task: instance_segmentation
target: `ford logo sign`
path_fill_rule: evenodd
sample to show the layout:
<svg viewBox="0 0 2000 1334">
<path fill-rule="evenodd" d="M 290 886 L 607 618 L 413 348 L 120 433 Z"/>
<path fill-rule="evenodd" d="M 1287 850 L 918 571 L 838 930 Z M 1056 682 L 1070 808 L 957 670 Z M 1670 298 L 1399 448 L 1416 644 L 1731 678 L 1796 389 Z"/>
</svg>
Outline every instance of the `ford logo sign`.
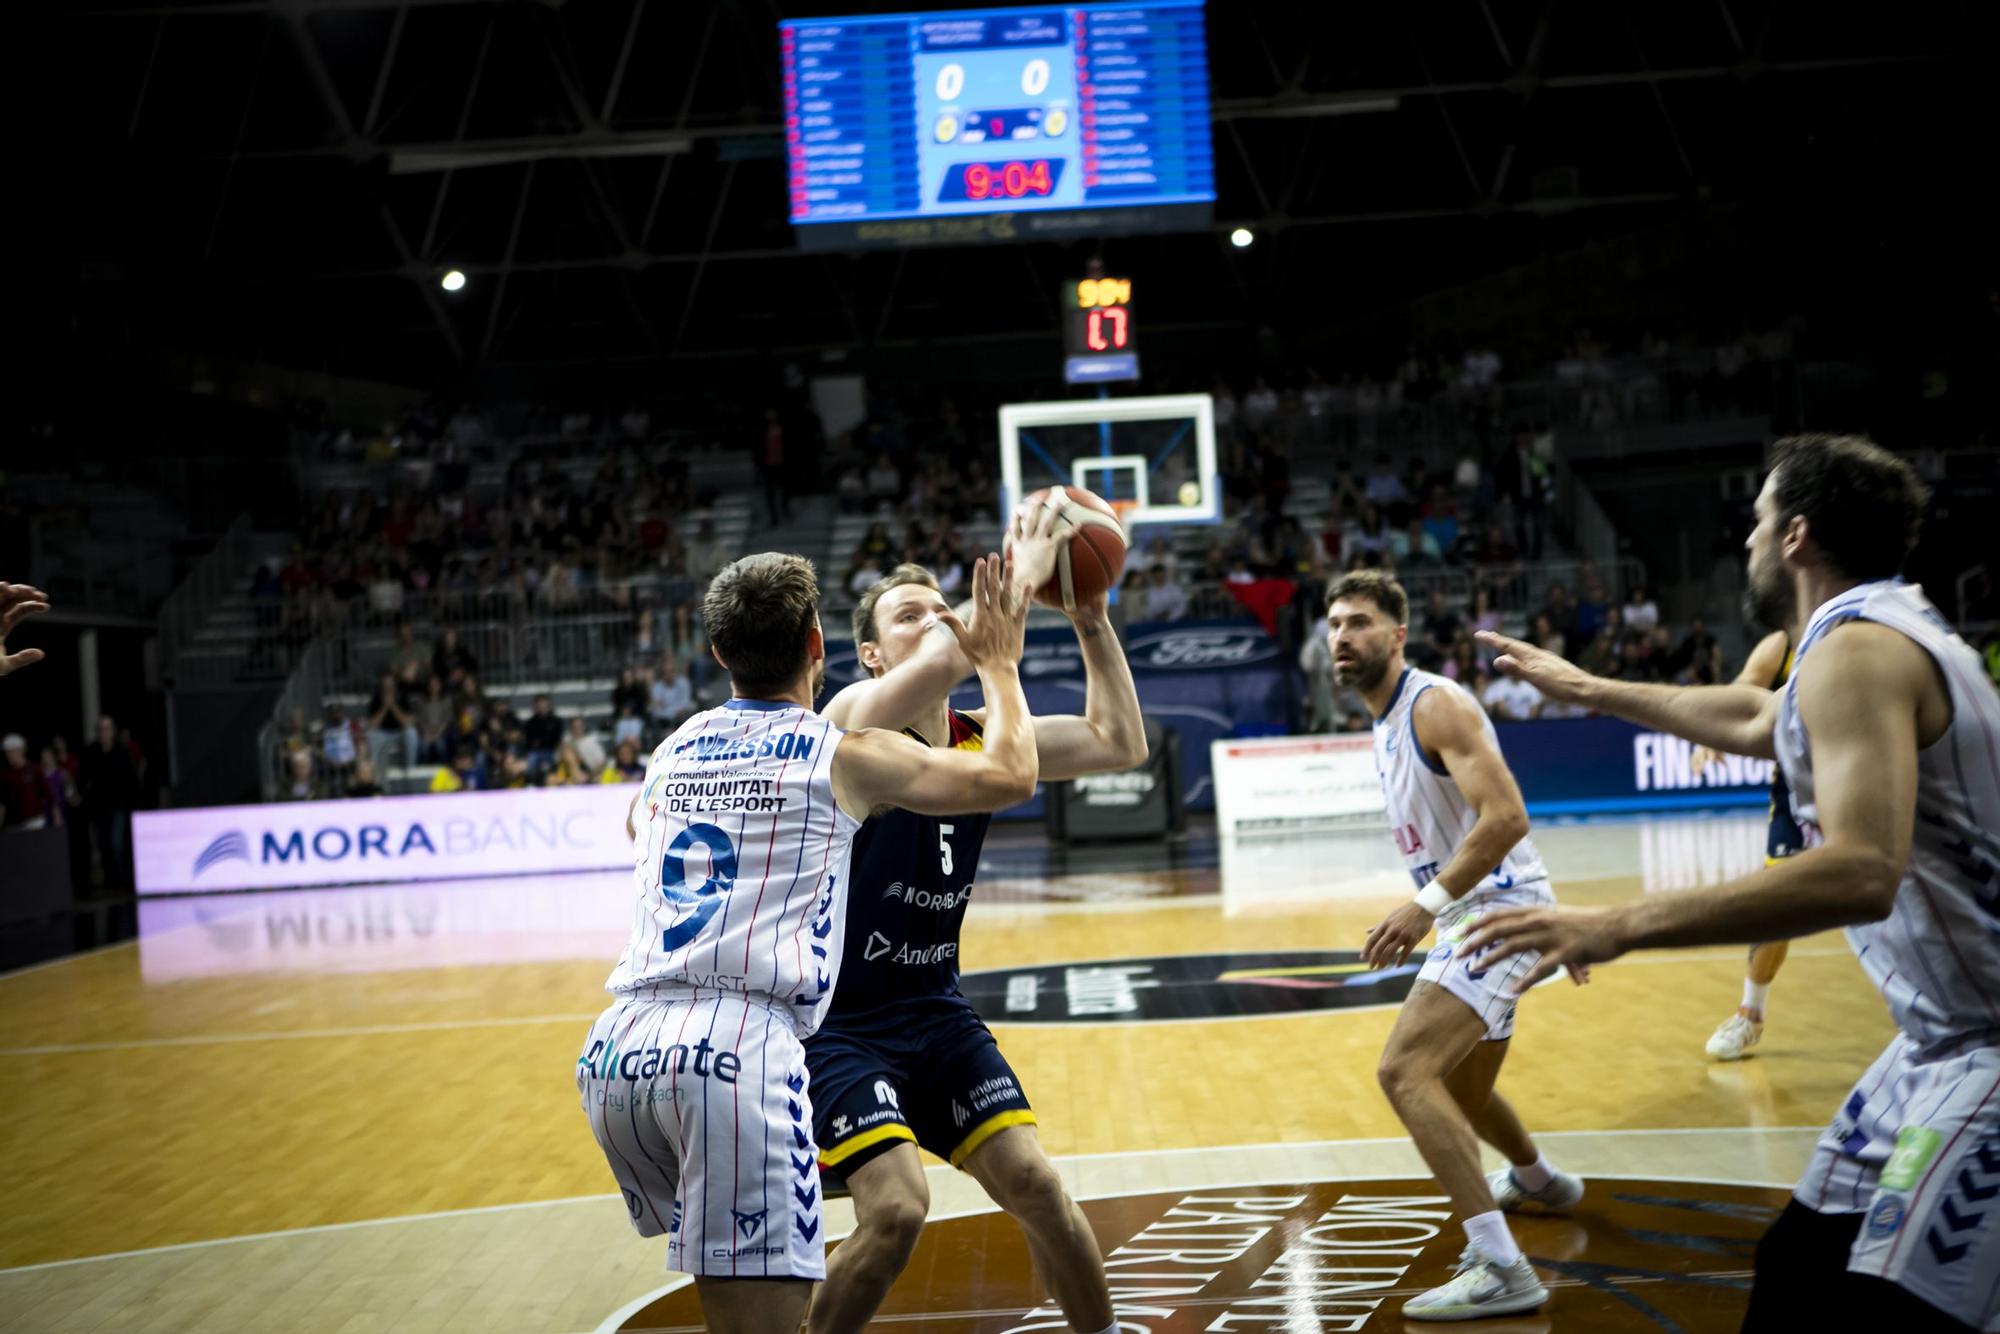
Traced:
<svg viewBox="0 0 2000 1334">
<path fill-rule="evenodd" d="M 1222 628 L 1210 630 L 1179 630 L 1162 632 L 1136 639 L 1129 646 L 1129 660 L 1134 668 L 1161 670 L 1202 670 L 1260 662 L 1278 657 L 1278 647 L 1274 641 L 1259 631 L 1245 628 Z"/>
</svg>

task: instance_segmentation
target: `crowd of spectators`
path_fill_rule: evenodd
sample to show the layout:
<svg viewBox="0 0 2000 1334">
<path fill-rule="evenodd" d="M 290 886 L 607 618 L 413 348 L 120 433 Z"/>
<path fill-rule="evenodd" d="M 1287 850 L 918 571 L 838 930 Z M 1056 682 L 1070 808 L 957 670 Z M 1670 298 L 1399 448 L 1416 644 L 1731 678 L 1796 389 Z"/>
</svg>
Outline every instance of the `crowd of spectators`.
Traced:
<svg viewBox="0 0 2000 1334">
<path fill-rule="evenodd" d="M 329 628 L 390 625 L 408 614 L 444 621 L 518 611 L 544 615 L 652 610 L 663 619 L 683 615 L 699 587 L 728 557 L 708 520 L 684 521 L 697 505 L 687 466 L 643 445 L 649 423 L 643 414 L 628 412 L 611 440 L 590 439 L 597 466 L 582 483 L 559 464 L 513 452 L 496 494 L 483 494 L 471 484 L 473 463 L 496 456 L 484 420 L 468 410 L 438 426 L 422 415 L 359 446 L 358 458 L 383 465 L 373 486 L 325 493 L 310 512 L 291 554 L 258 567 L 251 590 L 266 649 L 298 646 Z M 576 413 L 557 422 L 559 436 L 590 429 L 591 419 Z"/>
<path fill-rule="evenodd" d="M 536 694 L 524 716 L 511 696 L 481 687 L 478 658 L 449 626 L 430 644 L 419 643 L 407 622 L 398 627 L 396 642 L 366 703 L 354 714 L 338 699 L 329 700 L 316 721 L 299 708 L 290 713 L 270 759 L 279 800 L 380 796 L 389 770 L 415 771 L 432 792 L 628 781 L 638 777 L 653 745 L 699 709 L 690 664 L 706 648 L 691 617 L 682 616 L 664 630 L 649 609 L 640 613 L 629 656 L 606 700 L 557 713 L 551 694 Z"/>
<path fill-rule="evenodd" d="M 94 738 L 78 752 L 71 749 L 65 734 L 52 732 L 33 743 L 19 732 L 0 737 L 0 832 L 67 829 L 73 870 L 82 884 L 88 877 L 110 892 L 130 892 L 130 816 L 141 805 L 148 776 L 148 759 L 130 730 L 108 715 L 99 717 Z"/>
<path fill-rule="evenodd" d="M 1545 699 L 1532 685 L 1494 670 L 1495 652 L 1473 638 L 1478 631 L 1518 632 L 1527 640 L 1596 674 L 1626 681 L 1694 685 L 1725 684 L 1732 678 L 1719 640 L 1699 615 L 1678 632 L 1663 622 L 1659 605 L 1647 587 L 1636 583 L 1616 600 L 1587 562 L 1576 595 L 1561 583 L 1551 584 L 1545 600 L 1516 627 L 1504 624 L 1485 585 L 1476 585 L 1469 605 L 1459 605 L 1441 591 L 1434 591 L 1423 609 L 1412 607 L 1405 654 L 1410 665 L 1445 676 L 1467 687 L 1496 722 L 1583 716 L 1577 707 Z M 1334 681 L 1323 613 L 1305 635 L 1298 660 L 1308 685 L 1307 722 L 1311 731 L 1366 731 L 1371 723 L 1360 694 Z"/>
</svg>

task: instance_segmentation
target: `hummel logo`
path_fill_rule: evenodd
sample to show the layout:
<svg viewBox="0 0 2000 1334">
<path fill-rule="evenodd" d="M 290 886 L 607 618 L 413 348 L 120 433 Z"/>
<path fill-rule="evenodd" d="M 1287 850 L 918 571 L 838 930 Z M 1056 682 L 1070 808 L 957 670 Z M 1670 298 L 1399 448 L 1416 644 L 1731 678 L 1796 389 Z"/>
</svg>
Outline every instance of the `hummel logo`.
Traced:
<svg viewBox="0 0 2000 1334">
<path fill-rule="evenodd" d="M 864 948 L 864 960 L 871 961 L 878 958 L 887 953 L 892 948 L 892 943 L 879 932 L 872 932 Z"/>
<path fill-rule="evenodd" d="M 970 1113 L 955 1098 L 952 1103 L 952 1112 L 955 1125 L 961 1128 L 966 1125 L 970 1118 Z"/>
</svg>

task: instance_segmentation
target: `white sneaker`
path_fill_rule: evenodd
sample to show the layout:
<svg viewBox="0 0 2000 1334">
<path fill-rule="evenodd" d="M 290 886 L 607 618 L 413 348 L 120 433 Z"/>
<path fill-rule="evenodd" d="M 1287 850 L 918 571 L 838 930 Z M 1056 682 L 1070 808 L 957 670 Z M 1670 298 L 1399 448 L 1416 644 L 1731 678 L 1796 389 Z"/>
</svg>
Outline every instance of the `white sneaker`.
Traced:
<svg viewBox="0 0 2000 1334">
<path fill-rule="evenodd" d="M 1764 1026 L 1763 1021 L 1740 1009 L 1714 1031 L 1706 1045 L 1707 1054 L 1716 1060 L 1731 1061 L 1742 1059 L 1748 1049 L 1759 1042 Z"/>
<path fill-rule="evenodd" d="M 1550 1180 L 1537 1190 L 1530 1190 L 1521 1183 L 1510 1166 L 1488 1174 L 1487 1180 L 1497 1206 L 1503 1212 L 1515 1212 L 1526 1202 L 1534 1202 L 1552 1210 L 1568 1210 L 1582 1199 L 1584 1192 L 1584 1182 L 1580 1177 L 1552 1168 Z"/>
<path fill-rule="evenodd" d="M 1463 1321 L 1524 1312 L 1538 1308 L 1548 1301 L 1548 1293 L 1525 1255 L 1510 1266 L 1501 1267 L 1474 1246 L 1468 1245 L 1461 1255 L 1453 1279 L 1403 1304 L 1402 1315 L 1409 1319 L 1427 1321 Z"/>
</svg>

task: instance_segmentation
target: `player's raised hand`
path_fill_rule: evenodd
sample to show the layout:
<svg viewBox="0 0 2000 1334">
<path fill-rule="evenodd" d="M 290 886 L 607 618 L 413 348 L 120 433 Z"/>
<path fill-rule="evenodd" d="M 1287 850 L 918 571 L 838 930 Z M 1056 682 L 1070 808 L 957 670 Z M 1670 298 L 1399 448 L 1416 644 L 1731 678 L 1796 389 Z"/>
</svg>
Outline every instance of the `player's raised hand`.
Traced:
<svg viewBox="0 0 2000 1334">
<path fill-rule="evenodd" d="M 1568 702 L 1586 703 L 1599 678 L 1570 663 L 1559 655 L 1525 642 L 1490 631 L 1479 631 L 1474 635 L 1477 641 L 1502 653 L 1495 660 L 1495 668 L 1511 677 L 1523 680 L 1534 686 L 1546 697 Z"/>
<path fill-rule="evenodd" d="M 973 607 L 970 627 L 949 610 L 938 613 L 938 620 L 950 629 L 975 670 L 984 671 L 1001 665 L 1014 666 L 1022 656 L 1031 589 L 1022 587 L 1019 580 L 1010 578 L 1005 562 L 996 554 L 976 559 L 972 575 Z"/>
<path fill-rule="evenodd" d="M 1617 909 L 1550 906 L 1498 909 L 1484 915 L 1460 945 L 1457 956 L 1464 959 L 1489 950 L 1482 962 L 1486 967 L 1527 952 L 1539 952 L 1540 957 L 1528 973 L 1516 984 L 1512 994 L 1518 997 L 1562 967 L 1569 970 L 1573 981 L 1580 985 L 1588 980 L 1590 965 L 1612 960 L 1625 953 Z"/>
<path fill-rule="evenodd" d="M 1371 968 L 1384 968 L 1400 966 L 1431 932 L 1435 918 L 1424 908 L 1411 901 L 1400 906 L 1367 934 L 1362 951 L 1363 960 Z"/>
<path fill-rule="evenodd" d="M 1071 536 L 1072 526 L 1060 516 L 1067 495 L 1061 486 L 1051 488 L 1046 499 L 1035 504 L 1024 503 L 1017 507 L 1005 537 L 1006 557 L 1012 563 L 1012 579 L 1031 593 L 1049 582 L 1055 574 L 1061 542 Z"/>
<path fill-rule="evenodd" d="M 50 609 L 47 594 L 30 585 L 0 582 L 0 678 L 42 660 L 44 652 L 37 648 L 28 648 L 10 654 L 5 651 L 6 635 L 27 616 L 44 613 Z"/>
</svg>

